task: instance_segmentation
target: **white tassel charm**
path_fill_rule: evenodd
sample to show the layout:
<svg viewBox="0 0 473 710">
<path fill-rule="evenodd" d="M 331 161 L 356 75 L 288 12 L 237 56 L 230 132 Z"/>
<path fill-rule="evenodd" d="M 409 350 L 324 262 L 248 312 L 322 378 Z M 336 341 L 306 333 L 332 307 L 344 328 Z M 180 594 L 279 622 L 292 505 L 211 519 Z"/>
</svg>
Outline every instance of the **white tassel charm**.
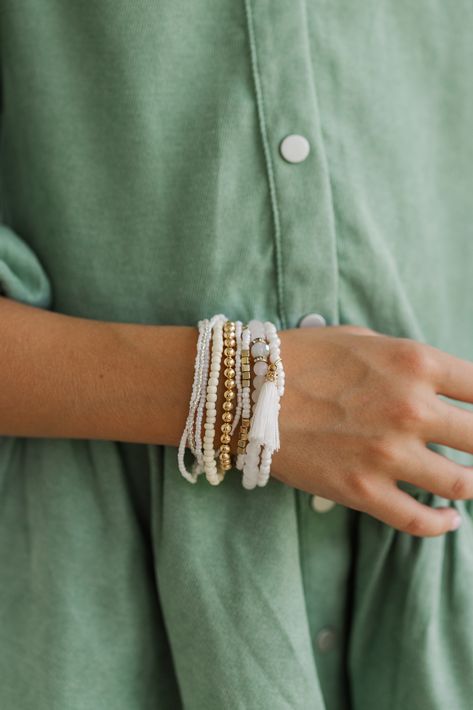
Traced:
<svg viewBox="0 0 473 710">
<path fill-rule="evenodd" d="M 252 421 L 249 433 L 249 440 L 254 441 L 265 447 L 272 452 L 278 451 L 280 447 L 279 426 L 280 395 L 278 390 L 277 377 L 277 366 L 270 362 L 265 378 L 265 381 L 261 387 L 253 414 Z"/>
</svg>

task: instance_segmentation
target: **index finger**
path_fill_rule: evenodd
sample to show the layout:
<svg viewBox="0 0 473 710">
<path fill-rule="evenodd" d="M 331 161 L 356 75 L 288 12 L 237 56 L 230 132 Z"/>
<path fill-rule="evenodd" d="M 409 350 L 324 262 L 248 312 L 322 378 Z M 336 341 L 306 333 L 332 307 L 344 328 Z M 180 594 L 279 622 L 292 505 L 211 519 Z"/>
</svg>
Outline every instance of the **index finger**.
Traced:
<svg viewBox="0 0 473 710">
<path fill-rule="evenodd" d="M 429 357 L 433 364 L 433 375 L 432 380 L 437 394 L 441 394 L 457 400 L 473 403 L 473 362 L 461 358 L 428 344 L 424 344 L 427 350 Z"/>
</svg>

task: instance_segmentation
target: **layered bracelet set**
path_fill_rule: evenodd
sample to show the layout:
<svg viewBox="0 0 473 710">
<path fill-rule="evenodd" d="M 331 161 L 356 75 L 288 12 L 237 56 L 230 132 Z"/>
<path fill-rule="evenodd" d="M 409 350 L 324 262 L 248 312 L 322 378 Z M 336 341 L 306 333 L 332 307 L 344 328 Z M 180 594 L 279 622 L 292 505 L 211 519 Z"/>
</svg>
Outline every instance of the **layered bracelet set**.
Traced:
<svg viewBox="0 0 473 710">
<path fill-rule="evenodd" d="M 252 320 L 247 324 L 230 320 L 223 314 L 216 314 L 212 318 L 199 321 L 193 384 L 187 419 L 178 450 L 178 464 L 180 472 L 188 481 L 195 483 L 202 473 L 210 484 L 217 485 L 224 479 L 226 471 L 234 467 L 242 471 L 242 486 L 248 489 L 266 485 L 269 479 L 273 453 L 280 449 L 279 428 L 280 400 L 284 393 L 285 376 L 280 351 L 280 340 L 274 323 Z M 187 446 L 195 457 L 190 472 L 186 467 L 184 459 Z M 223 401 L 221 411 L 217 411 L 218 387 L 224 379 Z M 234 436 L 237 440 L 237 453 L 235 459 L 230 449 Z"/>
</svg>

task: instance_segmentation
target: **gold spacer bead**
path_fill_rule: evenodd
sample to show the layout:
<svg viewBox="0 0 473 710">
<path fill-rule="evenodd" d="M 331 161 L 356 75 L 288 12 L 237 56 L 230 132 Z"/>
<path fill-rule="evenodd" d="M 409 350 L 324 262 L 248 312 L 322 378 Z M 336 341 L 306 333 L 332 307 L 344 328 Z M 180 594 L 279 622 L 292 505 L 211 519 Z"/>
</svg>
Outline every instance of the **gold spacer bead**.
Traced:
<svg viewBox="0 0 473 710">
<path fill-rule="evenodd" d="M 249 359 L 250 354 L 250 350 L 246 349 L 242 349 L 241 352 L 241 357 L 244 358 L 248 357 Z"/>
<path fill-rule="evenodd" d="M 253 358 L 254 363 L 262 361 L 262 362 L 266 362 L 268 361 L 268 357 L 265 355 L 261 355 L 263 356 L 257 356 Z"/>
<path fill-rule="evenodd" d="M 251 372 L 251 366 L 250 364 L 246 364 L 242 363 L 241 368 L 242 373 L 247 372 Z"/>
</svg>

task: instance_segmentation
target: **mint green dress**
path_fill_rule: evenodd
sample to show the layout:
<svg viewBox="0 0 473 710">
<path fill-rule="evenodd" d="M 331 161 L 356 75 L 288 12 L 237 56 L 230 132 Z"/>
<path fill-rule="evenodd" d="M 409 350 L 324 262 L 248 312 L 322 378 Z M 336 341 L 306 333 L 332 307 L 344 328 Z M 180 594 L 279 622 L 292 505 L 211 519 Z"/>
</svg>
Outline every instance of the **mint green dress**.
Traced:
<svg viewBox="0 0 473 710">
<path fill-rule="evenodd" d="M 473 5 L 465 0 L 364 0 L 95 0 L 0 0 L 1 124 L 0 165 L 0 287 L 4 296 L 69 315 L 123 322 L 190 325 L 220 311 L 236 319 L 269 318 L 281 328 L 297 327 L 308 314 L 321 314 L 329 325 L 351 323 L 428 343 L 473 361 Z M 322 512 L 311 496 L 271 479 L 266 488 L 246 492 L 235 469 L 220 486 L 190 485 L 178 472 L 175 448 L 115 441 L 2 437 L 0 449 L 0 710 L 459 710 L 473 708 L 473 501 L 447 501 L 464 516 L 460 530 L 432 538 L 409 536 L 364 513 L 337 504 Z M 280 146 L 291 133 L 305 138 L 311 150 L 302 160 Z M 401 481 L 410 494 L 431 506 L 446 504 L 440 497 Z M 473 455 L 431 444 L 441 453 L 471 465 Z"/>
</svg>

